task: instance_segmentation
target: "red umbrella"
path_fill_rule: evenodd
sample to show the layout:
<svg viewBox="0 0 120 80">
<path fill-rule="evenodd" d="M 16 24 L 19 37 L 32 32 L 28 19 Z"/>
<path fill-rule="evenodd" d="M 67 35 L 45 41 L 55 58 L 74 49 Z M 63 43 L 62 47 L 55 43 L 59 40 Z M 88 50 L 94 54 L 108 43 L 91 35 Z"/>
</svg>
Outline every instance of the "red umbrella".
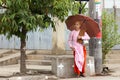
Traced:
<svg viewBox="0 0 120 80">
<path fill-rule="evenodd" d="M 67 26 L 67 27 L 69 30 L 73 30 L 74 29 L 73 25 L 74 25 L 76 21 L 80 21 L 82 23 L 80 28 L 83 29 L 85 29 L 89 36 L 92 37 L 96 37 L 99 32 L 100 34 L 100 29 L 98 23 L 91 18 L 80 14 L 76 15 L 73 15 L 68 17 L 65 22 Z"/>
</svg>

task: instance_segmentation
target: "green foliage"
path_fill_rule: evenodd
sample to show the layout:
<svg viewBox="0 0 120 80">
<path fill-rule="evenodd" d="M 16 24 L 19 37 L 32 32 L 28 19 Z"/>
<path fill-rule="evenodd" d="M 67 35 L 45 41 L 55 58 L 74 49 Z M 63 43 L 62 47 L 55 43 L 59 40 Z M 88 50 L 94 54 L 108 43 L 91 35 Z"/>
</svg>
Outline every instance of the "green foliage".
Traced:
<svg viewBox="0 0 120 80">
<path fill-rule="evenodd" d="M 5 4 L 6 2 L 7 9 L 5 13 L 6 14 L 0 15 L 3 17 L 1 18 L 0 19 L 1 23 L 0 24 L 0 29 L 2 33 L 7 34 L 7 35 L 9 38 L 13 35 L 18 36 L 16 37 L 24 38 L 22 37 L 27 35 L 23 34 L 22 28 L 23 30 L 23 27 L 26 31 L 26 32 L 36 29 L 38 24 L 37 25 L 38 20 L 42 21 L 42 17 L 45 17 L 37 14 L 32 14 L 32 13 L 29 9 L 29 5 L 27 0 L 6 0 Z"/>
<path fill-rule="evenodd" d="M 65 17 L 68 16 L 69 11 L 72 11 L 73 14 L 77 14 L 78 12 L 79 5 L 77 2 L 76 4 L 74 0 L 0 0 L 1 7 L 5 7 L 7 9 L 5 13 L 5 14 L 0 15 L 0 32 L 7 35 L 9 38 L 13 35 L 17 36 L 18 37 L 23 38 L 21 37 L 25 35 L 22 32 L 23 27 L 26 31 L 26 32 L 31 31 L 33 31 L 37 29 L 39 25 L 40 29 L 43 29 L 49 27 L 50 25 L 51 24 L 54 29 L 54 23 L 52 19 L 50 18 L 53 17 L 57 17 L 62 21 L 64 21 Z"/>
<path fill-rule="evenodd" d="M 111 47 L 112 49 L 115 45 L 120 44 L 120 33 L 118 31 L 118 26 L 116 22 L 116 20 L 114 20 L 114 14 L 109 13 L 106 11 L 104 11 L 102 17 L 102 27 L 103 25 L 102 32 L 102 45 L 103 59 L 105 59 L 105 55 L 111 50 Z"/>
<path fill-rule="evenodd" d="M 81 4 L 77 1 L 78 2 L 74 2 L 72 7 L 71 10 L 72 14 L 78 14 L 79 12 L 79 8 L 83 9 L 81 11 L 82 15 L 83 14 L 86 12 L 87 12 L 88 9 L 86 7 L 85 9 L 86 3 L 82 2 Z"/>
</svg>

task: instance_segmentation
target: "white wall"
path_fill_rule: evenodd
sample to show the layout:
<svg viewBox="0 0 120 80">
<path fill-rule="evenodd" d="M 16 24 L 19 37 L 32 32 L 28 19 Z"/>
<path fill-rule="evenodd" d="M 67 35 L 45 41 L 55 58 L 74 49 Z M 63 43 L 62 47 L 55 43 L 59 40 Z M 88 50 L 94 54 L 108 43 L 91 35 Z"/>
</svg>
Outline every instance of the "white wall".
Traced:
<svg viewBox="0 0 120 80">
<path fill-rule="evenodd" d="M 102 5 L 103 5 L 103 1 L 104 1 L 104 7 L 107 8 L 113 8 L 114 4 L 114 1 L 113 3 L 114 0 L 100 0 L 102 1 Z M 116 1 L 115 2 L 116 8 L 120 8 L 120 0 L 115 0 Z M 86 6 L 88 9 L 88 2 Z"/>
<path fill-rule="evenodd" d="M 113 8 L 114 2 L 114 0 L 104 0 L 105 3 L 104 7 L 105 5 L 105 8 Z M 117 8 L 120 8 L 120 0 L 115 0 L 115 4 Z M 103 1 L 103 0 L 102 0 L 102 1 Z"/>
</svg>

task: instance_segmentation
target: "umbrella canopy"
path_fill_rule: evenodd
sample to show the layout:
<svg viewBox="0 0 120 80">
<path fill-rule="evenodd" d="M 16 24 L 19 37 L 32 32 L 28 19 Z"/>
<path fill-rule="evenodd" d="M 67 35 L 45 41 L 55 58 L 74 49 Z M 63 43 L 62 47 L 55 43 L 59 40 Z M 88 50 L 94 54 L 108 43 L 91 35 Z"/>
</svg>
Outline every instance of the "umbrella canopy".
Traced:
<svg viewBox="0 0 120 80">
<path fill-rule="evenodd" d="M 100 33 L 100 29 L 98 23 L 91 18 L 80 14 L 76 15 L 73 15 L 68 17 L 65 22 L 67 26 L 68 29 L 72 31 L 74 28 L 74 26 L 72 25 L 74 25 L 76 21 L 80 21 L 81 23 L 81 27 L 79 28 L 86 30 L 86 31 L 90 37 L 96 37 L 97 34 Z"/>
</svg>

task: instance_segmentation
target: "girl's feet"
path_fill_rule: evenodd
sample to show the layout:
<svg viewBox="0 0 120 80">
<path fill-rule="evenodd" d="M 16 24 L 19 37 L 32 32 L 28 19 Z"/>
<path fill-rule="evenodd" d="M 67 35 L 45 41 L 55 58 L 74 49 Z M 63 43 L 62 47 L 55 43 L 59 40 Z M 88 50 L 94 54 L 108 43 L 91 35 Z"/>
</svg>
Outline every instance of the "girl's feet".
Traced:
<svg viewBox="0 0 120 80">
<path fill-rule="evenodd" d="M 85 75 L 83 74 L 81 74 L 80 77 L 85 77 Z"/>
<path fill-rule="evenodd" d="M 80 73 L 80 77 L 85 77 L 85 76 L 81 71 Z"/>
<path fill-rule="evenodd" d="M 78 78 L 83 77 L 84 77 L 86 76 L 82 73 L 81 73 L 77 75 Z"/>
<path fill-rule="evenodd" d="M 78 74 L 77 76 L 79 79 L 80 75 L 80 74 Z"/>
</svg>

